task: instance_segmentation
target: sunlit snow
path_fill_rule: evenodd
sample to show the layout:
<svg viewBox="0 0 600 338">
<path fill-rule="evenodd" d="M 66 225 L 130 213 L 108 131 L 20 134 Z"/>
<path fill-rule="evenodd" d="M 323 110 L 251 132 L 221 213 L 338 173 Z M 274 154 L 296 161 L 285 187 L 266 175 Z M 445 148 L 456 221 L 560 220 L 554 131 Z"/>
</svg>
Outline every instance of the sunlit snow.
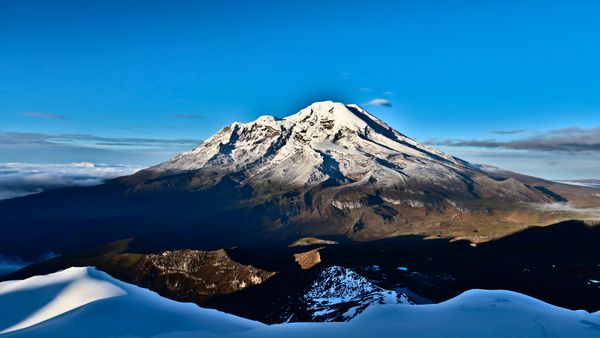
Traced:
<svg viewBox="0 0 600 338">
<path fill-rule="evenodd" d="M 92 268 L 72 268 L 56 273 L 24 280 L 0 283 L 0 331 L 14 330 L 6 335 L 12 337 L 113 337 L 120 336 L 175 338 L 192 337 L 341 337 L 347 338 L 362 337 L 478 337 L 598 337 L 600 333 L 600 314 L 563 309 L 515 292 L 505 291 L 472 290 L 444 303 L 428 305 L 378 305 L 370 307 L 350 321 L 341 323 L 291 323 L 268 326 L 213 310 L 204 309 L 194 304 L 177 302 L 163 298 L 153 292 L 121 282 Z"/>
</svg>

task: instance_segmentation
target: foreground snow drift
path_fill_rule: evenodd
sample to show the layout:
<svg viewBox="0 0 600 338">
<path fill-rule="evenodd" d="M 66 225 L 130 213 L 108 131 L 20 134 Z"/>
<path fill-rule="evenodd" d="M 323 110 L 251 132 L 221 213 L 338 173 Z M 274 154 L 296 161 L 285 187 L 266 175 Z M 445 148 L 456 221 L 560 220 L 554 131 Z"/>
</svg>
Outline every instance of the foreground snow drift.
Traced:
<svg viewBox="0 0 600 338">
<path fill-rule="evenodd" d="M 530 297 L 508 291 L 494 291 L 472 290 L 444 303 L 432 305 L 387 305 L 371 306 L 348 323 L 299 323 L 268 326 L 212 310 L 204 309 L 192 304 L 180 303 L 163 298 L 153 292 L 124 283 L 92 268 L 71 268 L 64 271 L 44 276 L 34 277 L 26 280 L 0 283 L 0 332 L 7 337 L 112 337 L 121 336 L 174 338 L 179 337 L 366 337 L 374 336 L 397 337 L 600 337 L 600 313 L 591 314 L 584 311 L 572 311 L 550 305 Z"/>
<path fill-rule="evenodd" d="M 119 281 L 102 272 L 86 266 L 86 268 L 72 268 L 53 274 L 33 277 L 22 281 L 12 281 L 0 283 L 0 335 L 20 337 L 107 337 L 124 336 L 145 337 L 180 331 L 197 331 L 200 335 L 209 333 L 222 334 L 258 328 L 262 324 L 212 310 L 200 308 L 196 304 L 176 302 L 162 297 L 151 291 Z"/>
</svg>

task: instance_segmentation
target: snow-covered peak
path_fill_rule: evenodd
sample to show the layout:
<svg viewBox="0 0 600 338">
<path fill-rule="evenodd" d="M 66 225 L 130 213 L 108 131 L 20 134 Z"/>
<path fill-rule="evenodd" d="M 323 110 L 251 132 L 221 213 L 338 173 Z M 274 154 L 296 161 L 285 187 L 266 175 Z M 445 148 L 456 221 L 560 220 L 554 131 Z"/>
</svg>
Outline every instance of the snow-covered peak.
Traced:
<svg viewBox="0 0 600 338">
<path fill-rule="evenodd" d="M 260 116 L 256 121 L 256 123 L 268 125 L 274 123 L 279 120 L 273 116 L 269 115 L 262 115 L 264 116 Z"/>
<path fill-rule="evenodd" d="M 367 127 L 367 123 L 357 115 L 356 110 L 353 112 L 352 107 L 339 102 L 325 101 L 321 102 L 316 102 L 301 110 L 297 113 L 285 118 L 285 120 L 291 121 L 297 124 L 305 122 L 321 123 L 326 130 L 329 127 L 334 128 L 337 130 L 344 127 L 354 130 L 360 130 Z"/>
<path fill-rule="evenodd" d="M 356 105 L 348 105 L 338 102 L 324 101 L 314 103 L 294 114 L 281 119 L 270 116 L 261 116 L 257 120 L 246 123 L 236 122 L 222 129 L 193 150 L 179 155 L 171 160 L 150 169 L 158 172 L 169 171 L 208 170 L 212 173 L 219 172 L 223 174 L 236 173 L 247 180 L 298 185 L 314 185 L 331 179 L 338 184 L 350 184 L 364 182 L 378 182 L 383 185 L 401 185 L 408 178 L 433 183 L 441 178 L 460 181 L 460 177 L 451 168 L 463 168 L 466 163 L 444 153 L 420 144 L 397 131 Z"/>
</svg>

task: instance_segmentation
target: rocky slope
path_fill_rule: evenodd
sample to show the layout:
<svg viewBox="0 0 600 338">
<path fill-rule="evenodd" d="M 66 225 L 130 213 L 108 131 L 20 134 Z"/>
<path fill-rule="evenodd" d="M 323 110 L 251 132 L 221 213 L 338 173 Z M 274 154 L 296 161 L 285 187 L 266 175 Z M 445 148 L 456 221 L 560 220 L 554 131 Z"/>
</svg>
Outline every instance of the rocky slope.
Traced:
<svg viewBox="0 0 600 338">
<path fill-rule="evenodd" d="M 209 251 L 187 250 L 177 250 L 147 255 L 126 253 L 106 255 L 93 260 L 99 269 L 106 271 L 123 280 L 155 291 L 172 299 L 201 303 L 216 295 L 221 295 L 238 292 L 248 287 L 259 285 L 275 275 L 275 272 L 267 271 L 233 261 L 224 250 Z"/>
<path fill-rule="evenodd" d="M 364 311 L 368 308 L 377 304 L 404 304 L 409 305 L 413 303 L 407 295 L 384 289 L 373 284 L 364 277 L 349 269 L 339 266 L 331 266 L 321 270 L 313 282 L 310 288 L 302 298 L 306 309 L 310 314 L 314 321 L 348 321 Z"/>
<path fill-rule="evenodd" d="M 158 292 L 163 296 L 185 302 L 190 302 L 267 323 L 281 323 L 287 321 L 342 321 L 374 304 L 413 301 L 419 304 L 445 301 L 469 289 L 511 289 L 569 309 L 582 309 L 593 312 L 599 310 L 600 289 L 595 281 L 600 280 L 596 251 L 600 233 L 598 222 L 566 222 L 544 227 L 536 227 L 489 242 L 474 246 L 465 241 L 451 241 L 447 239 L 427 239 L 417 236 L 404 236 L 371 242 L 327 244 L 319 238 L 309 238 L 299 242 L 314 244 L 286 248 L 276 247 L 244 248 L 212 251 L 180 250 L 149 254 L 124 252 L 132 249 L 125 240 L 65 256 L 58 257 L 25 268 L 5 278 L 11 281 L 54 272 L 73 266 L 94 266 L 120 279 Z"/>
</svg>

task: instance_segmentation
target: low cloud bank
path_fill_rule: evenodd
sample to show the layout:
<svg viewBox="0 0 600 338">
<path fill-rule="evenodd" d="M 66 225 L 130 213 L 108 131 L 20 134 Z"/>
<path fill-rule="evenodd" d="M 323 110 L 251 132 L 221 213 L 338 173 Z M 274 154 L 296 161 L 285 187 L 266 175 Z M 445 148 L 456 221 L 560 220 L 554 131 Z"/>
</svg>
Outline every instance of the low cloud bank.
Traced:
<svg viewBox="0 0 600 338">
<path fill-rule="evenodd" d="M 88 186 L 101 184 L 104 180 L 120 176 L 131 174 L 143 168 L 140 167 L 123 165 L 115 165 L 97 164 L 85 162 L 81 163 L 55 164 L 11 163 L 0 163 L 0 199 L 5 199 L 17 197 L 40 192 L 51 189 L 74 186 Z"/>
<path fill-rule="evenodd" d="M 21 261 L 23 260 L 1 256 L 0 254 L 0 276 L 3 276 L 11 273 L 15 271 L 19 270 L 24 267 L 31 264 L 31 262 Z"/>
<path fill-rule="evenodd" d="M 19 270 L 25 267 L 34 263 L 43 261 L 51 259 L 58 256 L 56 253 L 50 252 L 41 256 L 33 262 L 27 261 L 22 259 L 18 257 L 11 257 L 0 254 L 0 276 L 3 276 Z"/>
<path fill-rule="evenodd" d="M 585 179 L 581 180 L 559 180 L 556 182 L 573 185 L 582 186 L 600 189 L 600 180 L 588 179 Z"/>
<path fill-rule="evenodd" d="M 110 145 L 121 146 L 123 145 L 141 147 L 166 147 L 175 145 L 194 146 L 198 144 L 198 140 L 184 139 L 137 138 L 129 137 L 105 137 L 87 134 L 59 134 L 53 135 L 49 134 L 37 133 L 7 132 L 0 132 L 0 144 L 7 145 L 38 144 L 60 144 L 74 146 Z M 189 117 L 192 115 L 186 115 Z"/>
<path fill-rule="evenodd" d="M 520 150 L 538 151 L 553 152 L 600 152 L 600 126 L 592 128 L 583 128 L 575 127 L 553 130 L 531 137 L 507 141 L 501 141 L 493 139 L 483 140 L 438 140 L 436 139 L 425 142 L 431 145 L 437 145 L 458 147 L 497 148 Z"/>
<path fill-rule="evenodd" d="M 583 218 L 596 219 L 600 220 L 600 208 L 577 208 L 573 206 L 569 203 L 550 203 L 546 204 L 533 204 L 539 210 L 550 212 L 562 212 L 576 214 Z"/>
</svg>

